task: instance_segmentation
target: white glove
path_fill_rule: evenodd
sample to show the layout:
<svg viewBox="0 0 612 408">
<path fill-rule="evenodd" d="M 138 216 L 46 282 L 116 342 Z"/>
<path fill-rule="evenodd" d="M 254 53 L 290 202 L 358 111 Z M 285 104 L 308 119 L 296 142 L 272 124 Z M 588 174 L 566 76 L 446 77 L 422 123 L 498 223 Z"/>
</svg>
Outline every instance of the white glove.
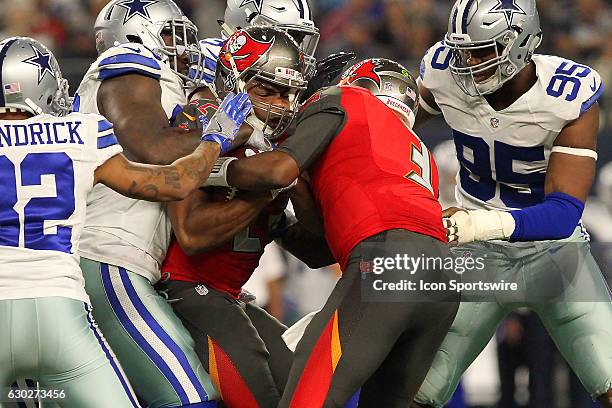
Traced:
<svg viewBox="0 0 612 408">
<path fill-rule="evenodd" d="M 514 219 L 510 213 L 505 211 L 489 210 L 462 210 L 457 212 L 450 217 L 443 220 L 449 242 L 457 241 L 458 245 L 476 241 L 501 240 L 508 240 L 516 228 Z"/>
</svg>

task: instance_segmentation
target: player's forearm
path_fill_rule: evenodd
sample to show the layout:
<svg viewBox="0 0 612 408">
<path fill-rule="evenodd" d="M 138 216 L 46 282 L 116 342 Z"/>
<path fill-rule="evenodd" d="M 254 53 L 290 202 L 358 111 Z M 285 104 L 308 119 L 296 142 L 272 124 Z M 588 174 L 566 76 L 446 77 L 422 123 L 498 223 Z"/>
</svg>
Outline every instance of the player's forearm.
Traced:
<svg viewBox="0 0 612 408">
<path fill-rule="evenodd" d="M 172 163 L 169 167 L 175 168 L 178 175 L 178 179 L 175 187 L 177 191 L 168 190 L 167 194 L 175 194 L 174 197 L 178 200 L 186 198 L 189 194 L 198 188 L 208 177 L 211 171 L 213 165 L 220 152 L 220 148 L 219 144 L 212 142 L 201 142 L 191 154 L 180 158 Z"/>
<path fill-rule="evenodd" d="M 180 158 L 188 155 L 194 151 L 200 143 L 201 135 L 201 129 L 187 131 L 178 128 L 162 127 L 157 129 L 142 127 L 141 134 L 147 135 L 146 138 L 134 135 L 138 131 L 134 128 L 130 129 L 128 137 L 120 137 L 121 129 L 117 129 L 117 135 L 120 143 L 124 148 L 126 153 L 134 160 L 144 163 L 159 165 L 168 165 Z"/>
<path fill-rule="evenodd" d="M 454 214 L 446 221 L 447 235 L 450 241 L 457 240 L 459 244 L 467 243 L 475 241 L 502 240 L 507 240 L 515 242 L 524 242 L 565 239 L 572 235 L 581 218 L 585 203 L 574 197 L 564 193 L 555 192 L 547 195 L 542 203 L 514 211 L 486 210 L 459 211 Z"/>
<path fill-rule="evenodd" d="M 200 144 L 201 134 L 201 130 L 199 129 L 189 131 L 185 131 L 181 129 L 169 128 L 165 128 L 159 135 L 154 144 L 148 147 L 147 151 L 144 155 L 145 161 L 156 164 L 169 164 L 176 160 L 189 154 Z"/>
<path fill-rule="evenodd" d="M 125 161 L 124 168 L 129 184 L 126 195 L 132 198 L 154 201 L 174 201 L 184 199 L 204 182 L 210 173 L 213 164 L 220 151 L 219 144 L 211 142 L 203 142 L 190 154 L 166 166 L 144 165 Z"/>
<path fill-rule="evenodd" d="M 232 161 L 229 165 L 227 171 L 227 183 L 242 190 L 259 191 L 265 191 L 285 188 L 292 184 L 299 175 L 299 168 L 293 159 L 288 155 L 284 153 L 276 151 L 272 151 L 259 154 L 248 158 Z"/>
<path fill-rule="evenodd" d="M 172 219 L 174 233 L 182 248 L 188 256 L 214 249 L 228 242 L 239 232 L 251 224 L 267 204 L 272 200 L 271 195 L 259 194 L 245 197 L 237 197 L 227 202 L 207 202 L 195 208 L 182 220 Z"/>
</svg>

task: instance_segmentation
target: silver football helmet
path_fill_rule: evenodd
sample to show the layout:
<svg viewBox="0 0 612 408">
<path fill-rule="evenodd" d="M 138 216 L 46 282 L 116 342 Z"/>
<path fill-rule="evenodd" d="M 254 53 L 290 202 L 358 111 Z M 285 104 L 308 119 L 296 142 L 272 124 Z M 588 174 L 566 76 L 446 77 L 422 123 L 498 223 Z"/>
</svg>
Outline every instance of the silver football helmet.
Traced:
<svg viewBox="0 0 612 408">
<path fill-rule="evenodd" d="M 287 88 L 289 108 L 261 102 L 253 101 L 254 108 L 259 109 L 266 113 L 266 118 L 262 120 L 256 116 L 255 109 L 247 119 L 246 123 L 259 130 L 267 137 L 274 140 L 282 135 L 298 112 L 300 95 L 306 88 L 307 82 L 304 77 L 304 67 L 303 54 L 294 40 L 286 31 L 270 26 L 255 25 L 235 32 L 225 43 L 221 50 L 219 61 L 216 68 L 216 75 L 214 87 L 219 96 L 223 97 L 230 92 L 243 92 L 248 93 L 249 88 L 258 84 L 267 83 Z"/>
<path fill-rule="evenodd" d="M 197 28 L 183 13 L 173 0 L 111 0 L 100 12 L 95 23 L 95 29 L 96 48 L 99 54 L 116 45 L 130 42 L 141 43 L 165 61 L 170 61 L 170 65 L 174 72 L 191 86 L 196 86 L 201 82 L 204 72 L 180 72 L 178 61 L 181 56 L 186 55 L 189 59 L 188 66 L 197 67 L 202 66 L 203 56 L 198 43 Z M 171 44 L 166 43 L 163 36 L 170 36 Z"/>
<path fill-rule="evenodd" d="M 452 74 L 459 87 L 467 94 L 473 96 L 491 94 L 511 79 L 529 63 L 535 50 L 541 44 L 542 34 L 535 0 L 457 0 L 451 12 L 445 43 L 453 51 L 449 66 Z M 477 57 L 484 53 L 494 56 L 483 61 Z"/>
<path fill-rule="evenodd" d="M 70 104 L 68 92 L 68 81 L 62 77 L 58 63 L 53 54 L 41 43 L 31 38 L 25 37 L 11 37 L 0 42 L 0 74 L 2 89 L 0 93 L 0 112 L 27 112 L 34 115 L 47 114 L 62 116 L 70 112 Z"/>
<path fill-rule="evenodd" d="M 258 24 L 271 25 L 288 32 L 300 46 L 305 58 L 307 71 L 313 74 L 316 63 L 314 56 L 319 40 L 319 31 L 313 22 L 310 8 L 306 0 L 228 0 L 224 18 L 224 28 L 223 35 L 228 38 L 236 30 Z"/>
<path fill-rule="evenodd" d="M 387 106 L 400 114 L 403 122 L 412 129 L 415 121 L 419 103 L 419 97 L 418 86 L 412 74 L 402 65 L 394 61 L 383 58 L 375 58 L 362 61 L 352 66 L 343 73 L 339 85 L 350 85 L 367 89 Z"/>
</svg>

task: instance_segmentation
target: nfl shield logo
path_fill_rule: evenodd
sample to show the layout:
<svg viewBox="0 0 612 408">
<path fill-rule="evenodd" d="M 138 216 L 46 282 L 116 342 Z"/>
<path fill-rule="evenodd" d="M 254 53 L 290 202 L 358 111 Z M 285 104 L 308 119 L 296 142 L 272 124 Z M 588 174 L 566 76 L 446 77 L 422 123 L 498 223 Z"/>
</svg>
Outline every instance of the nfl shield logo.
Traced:
<svg viewBox="0 0 612 408">
<path fill-rule="evenodd" d="M 490 123 L 492 128 L 498 128 L 499 126 L 499 119 L 497 118 L 491 118 Z"/>
<path fill-rule="evenodd" d="M 360 260 L 359 268 L 361 273 L 372 273 L 373 271 L 373 262 L 368 260 Z"/>
</svg>

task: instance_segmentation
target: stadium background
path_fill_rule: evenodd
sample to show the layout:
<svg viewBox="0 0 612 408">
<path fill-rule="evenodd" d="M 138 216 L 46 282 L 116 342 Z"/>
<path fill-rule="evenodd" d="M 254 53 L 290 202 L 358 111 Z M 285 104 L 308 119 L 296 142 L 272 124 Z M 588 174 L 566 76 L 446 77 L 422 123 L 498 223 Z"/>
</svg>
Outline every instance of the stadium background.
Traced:
<svg viewBox="0 0 612 408">
<path fill-rule="evenodd" d="M 520 311 L 506 319 L 491 343 L 465 376 L 462 389 L 452 406 L 563 408 L 594 407 L 576 379 L 571 375 L 536 317 L 527 311 Z M 386 57 L 399 60 L 417 74 L 420 59 L 428 47 L 440 39 L 446 31 L 448 14 L 452 4 L 452 0 L 309 0 L 315 12 L 315 21 L 321 32 L 318 54 L 324 56 L 336 51 L 353 50 L 360 57 Z M 74 92 L 87 68 L 96 56 L 92 31 L 95 15 L 109 0 L 0 0 L 0 38 L 16 35 L 32 36 L 46 43 L 58 56 L 64 74 Z M 537 0 L 545 39 L 538 52 L 559 55 L 594 67 L 602 76 L 605 84 L 612 88 L 612 2 L 608 0 Z M 272 245 L 267 251 L 255 276 L 247 286 L 258 295 L 258 301 L 272 313 L 288 324 L 321 305 L 333 286 L 338 272 L 334 267 L 313 271 Z M 612 274 L 612 139 L 612 92 L 607 91 L 601 100 L 601 124 L 599 142 L 598 178 L 583 219 L 591 233 L 594 251 L 609 282 Z M 450 140 L 450 129 L 440 120 L 436 120 L 418 133 L 434 151 L 441 171 L 441 197 L 446 205 L 452 204 L 453 175 L 457 166 Z M 176 0 L 188 16 L 198 25 L 201 38 L 218 36 L 219 30 L 216 20 L 222 17 L 226 0 Z M 546 405 L 536 404 L 534 400 L 549 401 Z"/>
</svg>

